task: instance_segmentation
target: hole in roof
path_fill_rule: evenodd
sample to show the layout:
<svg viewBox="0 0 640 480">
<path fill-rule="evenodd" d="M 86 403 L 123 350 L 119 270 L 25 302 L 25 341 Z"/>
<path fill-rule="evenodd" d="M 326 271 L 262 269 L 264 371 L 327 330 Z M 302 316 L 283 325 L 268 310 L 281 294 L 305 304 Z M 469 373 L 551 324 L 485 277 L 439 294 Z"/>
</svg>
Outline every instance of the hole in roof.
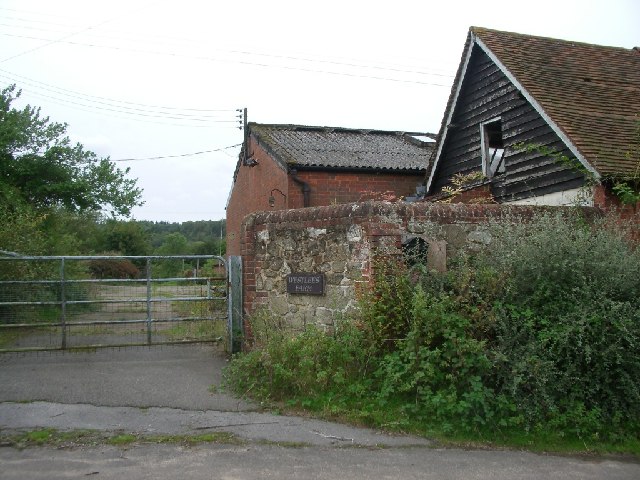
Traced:
<svg viewBox="0 0 640 480">
<path fill-rule="evenodd" d="M 584 77 L 583 80 L 583 81 L 587 82 L 591 82 L 592 80 L 592 79 L 588 77 Z"/>
<path fill-rule="evenodd" d="M 409 135 L 410 137 L 425 143 L 435 143 L 435 141 L 432 137 L 424 135 Z"/>
</svg>

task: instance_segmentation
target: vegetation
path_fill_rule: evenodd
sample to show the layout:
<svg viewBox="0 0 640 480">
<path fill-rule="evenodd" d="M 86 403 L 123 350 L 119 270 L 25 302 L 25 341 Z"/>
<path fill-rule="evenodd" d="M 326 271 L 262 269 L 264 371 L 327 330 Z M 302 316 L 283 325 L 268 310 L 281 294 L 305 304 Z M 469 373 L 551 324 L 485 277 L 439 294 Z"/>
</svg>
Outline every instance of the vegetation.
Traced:
<svg viewBox="0 0 640 480">
<path fill-rule="evenodd" d="M 0 432 L 0 444 L 20 449 L 37 446 L 52 446 L 58 448 L 63 448 L 100 445 L 105 444 L 122 447 L 126 447 L 136 444 L 176 444 L 188 446 L 203 444 L 218 444 L 237 445 L 242 443 L 241 439 L 229 432 L 215 432 L 190 435 L 186 434 L 164 435 L 153 435 L 134 433 L 118 433 L 102 432 L 94 430 L 77 430 L 63 431 L 52 428 L 12 433 Z"/>
<path fill-rule="evenodd" d="M 451 179 L 451 184 L 442 188 L 442 191 L 446 196 L 439 202 L 444 203 L 451 203 L 467 188 L 471 185 L 477 184 L 478 182 L 482 182 L 486 178 L 481 171 L 473 171 L 467 174 L 455 173 Z M 481 200 L 486 202 L 486 198 Z"/>
<path fill-rule="evenodd" d="M 100 159 L 92 152 L 85 150 L 81 144 L 72 145 L 66 134 L 66 124 L 51 123 L 48 118 L 41 117 L 40 109 L 28 106 L 20 110 L 11 107 L 12 102 L 21 95 L 14 85 L 0 91 L 0 192 L 4 202 L 13 205 L 30 205 L 39 210 L 58 207 L 71 211 L 95 211 L 107 209 L 118 215 L 128 215 L 132 207 L 140 203 L 141 190 L 135 187 L 135 180 L 125 178 L 128 171 L 119 170 L 109 159 Z"/>
<path fill-rule="evenodd" d="M 28 106 L 18 110 L 12 106 L 21 93 L 13 85 L 0 90 L 0 250 L 33 255 L 83 255 L 113 253 L 125 255 L 147 255 L 155 252 L 201 254 L 224 254 L 224 220 L 177 223 L 121 220 L 130 216 L 133 207 L 142 204 L 142 191 L 136 185 L 136 180 L 128 178 L 129 169 L 120 170 L 107 158 L 99 158 L 80 144 L 73 144 L 66 135 L 67 125 L 51 121 L 42 115 L 39 108 Z M 175 252 L 168 234 L 180 234 L 186 239 L 187 247 Z"/>
<path fill-rule="evenodd" d="M 57 210 L 44 213 L 32 211 L 13 212 L 6 217 L 0 219 L 0 225 L 6 225 L 5 229 L 0 231 L 0 250 L 36 255 L 102 255 L 106 254 L 135 256 L 155 254 L 160 255 L 212 255 L 225 254 L 226 247 L 224 238 L 219 239 L 220 229 L 225 234 L 225 221 L 196 221 L 180 223 L 158 222 L 112 219 L 106 219 L 95 213 L 78 214 Z M 204 237 L 204 231 L 214 232 L 212 237 Z M 184 224 L 196 227 L 183 229 Z"/>
<path fill-rule="evenodd" d="M 623 233 L 592 225 L 578 215 L 544 215 L 526 224 L 503 224 L 490 227 L 493 240 L 489 248 L 474 255 L 460 254 L 445 273 L 428 271 L 422 263 L 380 258 L 372 288 L 362 300 L 359 316 L 337 320 L 332 336 L 311 327 L 296 336 L 279 328 L 279 320 L 260 314 L 252 317 L 253 349 L 235 357 L 227 371 L 226 382 L 235 392 L 252 396 L 264 402 L 274 402 L 371 425 L 467 442 L 479 440 L 540 449 L 640 453 L 640 251 L 627 244 Z"/>
</svg>

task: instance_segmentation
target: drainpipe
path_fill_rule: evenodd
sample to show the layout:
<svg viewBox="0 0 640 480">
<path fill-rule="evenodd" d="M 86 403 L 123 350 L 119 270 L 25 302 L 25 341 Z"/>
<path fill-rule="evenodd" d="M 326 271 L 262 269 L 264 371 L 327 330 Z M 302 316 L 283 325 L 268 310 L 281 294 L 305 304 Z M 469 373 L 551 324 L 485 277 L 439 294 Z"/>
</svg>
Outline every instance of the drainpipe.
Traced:
<svg viewBox="0 0 640 480">
<path fill-rule="evenodd" d="M 311 189 L 308 183 L 300 179 L 297 175 L 297 169 L 291 169 L 290 171 L 291 177 L 295 183 L 301 186 L 303 197 L 303 205 L 305 208 L 310 206 L 310 197 Z"/>
</svg>

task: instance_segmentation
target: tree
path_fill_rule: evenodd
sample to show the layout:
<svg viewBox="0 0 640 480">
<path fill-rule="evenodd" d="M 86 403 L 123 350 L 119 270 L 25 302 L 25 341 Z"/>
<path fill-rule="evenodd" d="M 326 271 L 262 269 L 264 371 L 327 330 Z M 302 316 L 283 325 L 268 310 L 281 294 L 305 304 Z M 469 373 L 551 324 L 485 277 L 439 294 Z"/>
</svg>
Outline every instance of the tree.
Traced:
<svg viewBox="0 0 640 480">
<path fill-rule="evenodd" d="M 27 106 L 20 111 L 10 106 L 20 95 L 14 84 L 0 91 L 0 201 L 8 206 L 29 204 L 39 211 L 59 207 L 75 212 L 96 211 L 108 212 L 114 215 L 128 216 L 134 206 L 141 205 L 142 190 L 136 187 L 136 180 L 125 178 L 130 169 L 121 170 L 107 158 L 98 158 L 95 153 L 87 150 L 79 143 L 73 145 L 66 135 L 67 124 L 51 122 L 48 117 L 41 117 L 40 108 Z"/>
<path fill-rule="evenodd" d="M 190 253 L 189 249 L 189 245 L 188 241 L 185 236 L 180 233 L 171 233 L 166 235 L 161 246 L 156 249 L 156 255 L 184 255 Z"/>
<path fill-rule="evenodd" d="M 180 233 L 175 232 L 166 235 L 161 246 L 156 249 L 155 254 L 163 256 L 182 255 L 189 254 L 189 244 L 185 236 Z M 179 275 L 185 268 L 185 261 L 178 259 L 165 259 L 158 263 L 154 271 L 157 277 L 167 277 Z"/>
<path fill-rule="evenodd" d="M 122 255 L 137 256 L 143 256 L 149 254 L 151 247 L 148 236 L 143 227 L 140 223 L 132 221 L 122 222 L 124 221 L 111 220 L 106 223 L 106 233 L 104 243 L 104 249 L 108 251 L 118 252 Z"/>
</svg>

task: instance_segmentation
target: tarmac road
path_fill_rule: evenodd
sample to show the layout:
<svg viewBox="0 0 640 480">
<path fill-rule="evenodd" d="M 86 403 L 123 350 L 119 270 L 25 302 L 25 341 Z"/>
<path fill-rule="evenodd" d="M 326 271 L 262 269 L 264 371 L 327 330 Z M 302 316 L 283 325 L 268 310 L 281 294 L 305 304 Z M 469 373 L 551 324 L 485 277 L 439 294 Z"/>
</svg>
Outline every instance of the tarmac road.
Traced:
<svg viewBox="0 0 640 480">
<path fill-rule="evenodd" d="M 299 417 L 275 415 L 261 411 L 260 406 L 233 397 L 211 386 L 219 385 L 225 358 L 214 346 L 167 346 L 78 353 L 14 354 L 0 356 L 0 435 L 51 427 L 60 430 L 94 430 L 114 435 L 127 432 L 140 435 L 183 434 L 188 435 L 215 432 L 232 432 L 239 440 L 240 444 L 203 444 L 189 447 L 176 444 L 134 444 L 119 448 L 103 443 L 89 446 L 15 448 L 0 445 L 0 479 L 55 479 L 59 478 L 136 479 L 160 479 L 355 478 L 533 479 L 544 478 L 577 479 L 640 479 L 640 464 L 618 460 L 574 458 L 509 451 L 439 449 L 426 439 L 388 435 L 377 431 Z"/>
</svg>

